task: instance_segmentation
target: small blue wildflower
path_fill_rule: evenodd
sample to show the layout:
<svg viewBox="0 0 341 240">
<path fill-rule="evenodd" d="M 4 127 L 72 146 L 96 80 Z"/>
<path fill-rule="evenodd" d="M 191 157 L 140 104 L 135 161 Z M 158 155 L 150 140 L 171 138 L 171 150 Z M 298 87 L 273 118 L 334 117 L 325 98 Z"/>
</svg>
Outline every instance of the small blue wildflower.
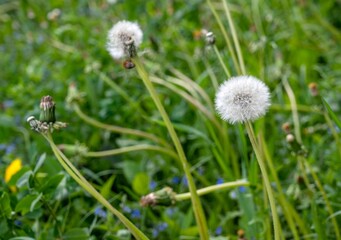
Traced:
<svg viewBox="0 0 341 240">
<path fill-rule="evenodd" d="M 158 224 L 157 227 L 160 232 L 163 231 L 164 231 L 168 228 L 168 224 L 165 222 Z"/>
<path fill-rule="evenodd" d="M 154 238 L 158 237 L 159 233 L 158 229 L 154 228 L 152 230 L 152 234 L 153 238 Z"/>
<path fill-rule="evenodd" d="M 215 231 L 216 236 L 217 235 L 221 235 L 222 234 L 222 230 L 223 230 L 222 226 L 218 226 Z"/>
<path fill-rule="evenodd" d="M 170 207 L 166 209 L 166 214 L 169 216 L 171 216 L 175 213 L 175 209 Z"/>
<path fill-rule="evenodd" d="M 127 207 L 129 206 L 124 205 L 122 208 L 123 212 L 127 213 L 131 213 L 132 212 L 131 208 Z"/>
<path fill-rule="evenodd" d="M 246 191 L 246 187 L 244 186 L 240 186 L 239 189 L 240 194 L 241 193 L 245 193 Z"/>
<path fill-rule="evenodd" d="M 172 184 L 179 184 L 180 182 L 180 177 L 176 176 L 172 178 L 171 181 Z"/>
<path fill-rule="evenodd" d="M 5 109 L 10 108 L 14 106 L 14 101 L 12 100 L 4 100 L 2 104 L 3 104 L 3 106 Z"/>
<path fill-rule="evenodd" d="M 94 211 L 94 214 L 99 217 L 104 218 L 108 217 L 107 216 L 106 210 L 105 212 L 101 207 L 97 207 Z"/>
<path fill-rule="evenodd" d="M 157 183 L 155 181 L 151 181 L 149 185 L 150 190 L 154 190 L 157 186 Z"/>
<path fill-rule="evenodd" d="M 185 186 L 188 186 L 188 182 L 186 177 L 184 177 L 186 176 L 182 177 L 181 183 Z"/>
<path fill-rule="evenodd" d="M 22 221 L 19 220 L 15 220 L 14 223 L 16 226 L 21 227 L 22 225 Z"/>
<path fill-rule="evenodd" d="M 133 209 L 131 212 L 131 217 L 135 219 L 137 219 L 141 217 L 141 213 L 139 209 Z"/>
<path fill-rule="evenodd" d="M 216 182 L 217 185 L 224 183 L 224 179 L 220 177 L 219 177 Z"/>
</svg>

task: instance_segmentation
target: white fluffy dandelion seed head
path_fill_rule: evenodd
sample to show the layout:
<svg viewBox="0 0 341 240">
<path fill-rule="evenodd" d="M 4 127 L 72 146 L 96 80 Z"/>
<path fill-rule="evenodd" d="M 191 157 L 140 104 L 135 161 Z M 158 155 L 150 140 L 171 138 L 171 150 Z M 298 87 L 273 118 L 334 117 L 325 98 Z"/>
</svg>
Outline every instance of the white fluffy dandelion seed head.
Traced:
<svg viewBox="0 0 341 240">
<path fill-rule="evenodd" d="M 232 124 L 237 123 L 242 123 L 248 121 L 252 121 L 264 116 L 269 107 L 271 103 L 270 98 L 269 88 L 263 82 L 256 78 L 252 76 L 236 76 L 238 77 L 233 77 L 223 83 L 219 88 L 216 94 L 215 103 L 216 110 L 223 120 L 227 121 Z"/>
<path fill-rule="evenodd" d="M 125 57 L 127 53 L 127 45 L 132 42 L 133 46 L 136 48 L 142 43 L 143 33 L 141 29 L 137 23 L 130 22 L 125 20 L 117 22 L 109 31 L 108 34 L 107 43 L 106 47 L 111 56 L 115 59 L 119 59 Z"/>
</svg>

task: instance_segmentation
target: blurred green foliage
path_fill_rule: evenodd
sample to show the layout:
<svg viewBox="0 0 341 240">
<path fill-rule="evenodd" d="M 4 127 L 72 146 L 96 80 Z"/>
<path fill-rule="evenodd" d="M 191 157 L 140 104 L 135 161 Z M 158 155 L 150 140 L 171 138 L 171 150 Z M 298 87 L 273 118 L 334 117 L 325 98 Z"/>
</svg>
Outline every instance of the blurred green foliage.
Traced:
<svg viewBox="0 0 341 240">
<path fill-rule="evenodd" d="M 69 128 L 53 134 L 57 144 L 74 144 L 83 143 L 92 151 L 106 150 L 147 142 L 136 137 L 112 133 L 87 125 L 73 112 L 67 109 L 65 102 L 68 86 L 73 83 L 86 94 L 86 101 L 81 107 L 88 115 L 102 122 L 147 131 L 170 141 L 154 105 L 134 70 L 124 70 L 121 61 L 113 61 L 105 49 L 107 32 L 113 24 L 122 19 L 137 21 L 144 32 L 144 41 L 141 47 L 146 67 L 150 73 L 165 79 L 170 76 L 177 77 L 174 68 L 197 82 L 213 100 L 215 91 L 210 80 L 213 74 L 220 84 L 226 78 L 213 51 L 207 50 L 203 40 L 196 38 L 196 33 L 204 28 L 214 32 L 217 39 L 216 44 L 233 75 L 237 74 L 218 26 L 205 1 L 108 1 L 11 0 L 0 2 L 0 176 L 4 176 L 6 167 L 16 158 L 22 159 L 24 167 L 7 183 L 0 178 L 0 239 L 132 239 L 119 222 L 104 210 L 62 171 L 45 141 L 36 133 L 29 129 L 26 118 L 31 115 L 39 116 L 39 99 L 45 95 L 52 95 L 56 103 L 58 120 L 68 122 Z M 282 83 L 283 78 L 288 79 L 299 107 L 299 116 L 303 143 L 308 152 L 308 161 L 314 166 L 336 213 L 341 210 L 340 194 L 341 176 L 339 130 L 332 120 L 340 119 L 341 91 L 341 22 L 339 16 L 341 2 L 330 0 L 311 1 L 299 0 L 243 1 L 230 0 L 230 5 L 248 73 L 264 80 L 272 91 L 273 106 L 265 118 L 256 123 L 256 130 L 262 131 L 286 196 L 299 213 L 311 231 L 312 238 L 331 239 L 335 238 L 323 198 L 317 190 L 313 196 L 306 195 L 307 191 L 296 179 L 301 175 L 296 159 L 287 145 L 281 125 L 286 122 L 293 123 L 289 100 Z M 136 152 L 98 159 L 76 155 L 71 158 L 82 172 L 107 199 L 153 239 L 179 239 L 179 235 L 196 238 L 197 230 L 189 202 L 182 202 L 171 208 L 142 209 L 139 205 L 139 198 L 150 191 L 169 185 L 177 192 L 188 192 L 181 166 L 168 156 L 157 152 Z M 237 240 L 237 230 L 248 228 L 260 240 L 269 224 L 263 221 L 267 213 L 258 168 L 250 147 L 237 125 L 228 128 L 233 151 L 227 156 L 235 156 L 241 166 L 243 176 L 254 184 L 251 188 L 207 195 L 202 198 L 212 236 L 227 236 Z M 176 128 L 192 166 L 198 188 L 214 184 L 221 178 L 226 181 L 235 180 L 237 175 L 227 161 L 225 172 L 216 160 L 214 142 L 210 135 L 210 125 L 195 108 L 166 87 L 158 86 L 159 93 Z M 317 83 L 319 91 L 329 105 L 326 112 L 321 101 L 310 94 L 308 86 L 311 82 Z M 107 76 L 136 103 L 138 111 L 118 91 L 111 88 L 102 80 Z M 214 6 L 224 19 L 221 2 L 214 0 Z M 286 227 L 282 225 L 286 237 L 292 237 Z M 330 120 L 337 132 L 332 131 L 326 119 Z M 16 191 L 9 190 L 11 185 L 17 185 Z M 337 221 L 341 226 L 341 217 L 336 214 Z"/>
</svg>

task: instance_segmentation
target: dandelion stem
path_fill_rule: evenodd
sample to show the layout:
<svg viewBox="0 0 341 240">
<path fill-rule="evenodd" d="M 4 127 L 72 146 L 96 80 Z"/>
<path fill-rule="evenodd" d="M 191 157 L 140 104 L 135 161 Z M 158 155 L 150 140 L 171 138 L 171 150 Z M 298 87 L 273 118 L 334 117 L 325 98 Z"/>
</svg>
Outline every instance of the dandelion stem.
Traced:
<svg viewBox="0 0 341 240">
<path fill-rule="evenodd" d="M 92 152 L 88 152 L 83 155 L 86 157 L 103 157 L 121 154 L 129 152 L 145 150 L 148 150 L 161 152 L 167 154 L 172 157 L 176 159 L 178 159 L 178 155 L 173 151 L 159 146 L 144 144 L 139 144 L 141 145 L 137 145 L 108 150 L 104 151 Z"/>
<path fill-rule="evenodd" d="M 250 184 L 248 181 L 244 180 L 239 180 L 237 181 L 224 183 L 211 186 L 205 188 L 199 189 L 197 191 L 198 196 L 200 196 L 208 194 L 212 192 L 215 192 L 228 189 L 228 188 L 232 188 L 240 186 L 249 186 Z M 175 197 L 177 201 L 181 201 L 185 200 L 190 199 L 191 195 L 191 193 L 189 192 L 187 193 L 177 194 Z"/>
<path fill-rule="evenodd" d="M 280 235 L 281 228 L 279 219 L 278 214 L 276 209 L 276 205 L 274 195 L 271 186 L 265 163 L 263 157 L 262 153 L 261 155 L 261 150 L 258 143 L 257 142 L 253 128 L 250 122 L 248 121 L 245 123 L 248 134 L 250 140 L 254 151 L 255 151 L 256 157 L 257 160 L 262 174 L 263 182 L 264 180 L 265 187 L 269 200 L 271 210 L 272 214 L 273 224 L 274 230 L 275 240 L 279 240 L 281 239 Z"/>
<path fill-rule="evenodd" d="M 190 166 L 187 160 L 183 149 L 179 139 L 164 107 L 161 102 L 159 97 L 149 77 L 142 64 L 138 58 L 134 58 L 133 61 L 135 63 L 138 73 L 142 79 L 152 98 L 157 108 L 161 115 L 170 135 L 180 159 L 187 179 L 189 188 L 191 195 L 192 204 L 198 226 L 201 240 L 205 240 L 209 239 L 209 237 L 206 220 L 202 206 L 200 200 L 196 191 L 196 187 L 193 178 L 191 174 Z"/>
<path fill-rule="evenodd" d="M 294 128 L 296 138 L 298 143 L 302 144 L 302 140 L 300 130 L 300 125 L 299 118 L 298 114 L 297 105 L 294 93 L 292 89 L 289 84 L 288 80 L 285 78 L 283 78 L 283 85 L 288 95 L 290 102 L 292 112 L 293 116 Z"/>
<path fill-rule="evenodd" d="M 209 7 L 213 14 L 216 19 L 217 22 L 222 32 L 228 47 L 230 54 L 232 58 L 232 60 L 236 69 L 237 73 L 241 74 L 240 66 L 238 64 L 235 53 L 232 47 L 232 45 L 226 30 L 219 16 L 214 8 L 214 7 L 211 2 L 211 0 L 207 0 Z"/>
<path fill-rule="evenodd" d="M 230 13 L 226 0 L 222 0 L 224 7 L 224 8 L 228 21 L 231 31 L 232 38 L 235 46 L 238 59 L 240 68 L 241 68 L 241 72 L 244 76 L 246 73 L 245 66 L 241 50 L 237 35 Z"/>
<path fill-rule="evenodd" d="M 58 148 L 55 144 L 50 133 L 46 134 L 42 134 L 49 143 L 57 159 L 62 166 L 74 180 L 90 194 L 108 209 L 112 213 L 128 228 L 135 238 L 143 240 L 148 240 L 148 238 L 127 218 L 115 208 L 88 182 L 83 176 L 73 165 L 68 159 Z"/>
<path fill-rule="evenodd" d="M 216 46 L 217 45 L 213 45 L 213 48 L 217 56 L 221 66 L 222 66 L 223 69 L 227 77 L 230 78 L 231 76 L 231 75 L 224 62 L 223 61 L 222 57 L 219 51 Z"/>
</svg>

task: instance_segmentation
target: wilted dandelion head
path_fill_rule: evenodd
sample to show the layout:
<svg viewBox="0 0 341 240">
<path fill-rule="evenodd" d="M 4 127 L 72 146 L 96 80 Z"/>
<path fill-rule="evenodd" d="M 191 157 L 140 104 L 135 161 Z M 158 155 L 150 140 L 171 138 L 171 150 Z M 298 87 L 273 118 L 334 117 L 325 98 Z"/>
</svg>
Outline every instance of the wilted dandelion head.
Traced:
<svg viewBox="0 0 341 240">
<path fill-rule="evenodd" d="M 123 20 L 118 22 L 109 30 L 108 35 L 107 43 L 106 47 L 111 56 L 115 59 L 119 59 L 125 57 L 130 58 L 136 56 L 136 48 L 142 43 L 143 33 L 138 24 L 131 22 Z"/>
<path fill-rule="evenodd" d="M 216 110 L 223 120 L 227 121 L 233 124 L 238 122 L 243 123 L 243 122 L 255 120 L 265 114 L 267 110 L 270 105 L 270 96 L 268 87 L 264 83 L 258 79 L 254 77 L 250 76 L 239 76 L 237 77 L 233 77 L 223 83 L 219 88 L 216 94 L 215 103 Z"/>
</svg>

